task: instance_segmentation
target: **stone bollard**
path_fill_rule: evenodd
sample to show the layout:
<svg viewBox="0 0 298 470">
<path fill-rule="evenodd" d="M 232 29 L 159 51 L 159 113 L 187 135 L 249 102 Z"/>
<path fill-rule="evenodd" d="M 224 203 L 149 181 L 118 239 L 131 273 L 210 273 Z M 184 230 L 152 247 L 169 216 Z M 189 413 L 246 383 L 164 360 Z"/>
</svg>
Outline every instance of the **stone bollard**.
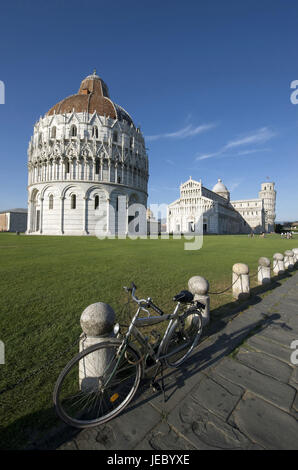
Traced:
<svg viewBox="0 0 298 470">
<path fill-rule="evenodd" d="M 285 270 L 284 261 L 284 256 L 280 253 L 275 253 L 273 256 L 273 270 L 274 274 L 278 275 L 283 274 Z"/>
<path fill-rule="evenodd" d="M 84 310 L 81 316 L 80 323 L 83 331 L 86 335 L 86 337 L 82 336 L 80 343 L 80 351 L 84 350 L 88 347 L 104 341 L 114 335 L 113 328 L 115 321 L 115 311 L 106 303 L 99 302 L 90 305 Z M 81 360 L 79 366 L 79 382 L 81 390 L 87 390 L 98 386 L 99 379 L 102 375 L 112 357 L 113 353 L 112 349 L 103 349 L 90 354 Z"/>
<path fill-rule="evenodd" d="M 270 259 L 269 259 L 265 257 L 260 257 L 258 263 L 258 284 L 261 285 L 265 284 L 270 283 L 271 279 Z"/>
<path fill-rule="evenodd" d="M 294 254 L 294 264 L 296 265 L 298 262 L 298 248 L 293 248 L 292 250 Z"/>
<path fill-rule="evenodd" d="M 284 255 L 284 261 L 285 269 L 291 270 L 290 271 L 294 269 L 294 252 L 291 250 L 286 250 Z"/>
<path fill-rule="evenodd" d="M 241 263 L 237 263 L 233 265 L 232 272 L 233 270 L 232 281 L 233 297 L 239 300 L 249 298 L 250 294 L 249 268 L 248 265 Z"/>
<path fill-rule="evenodd" d="M 189 279 L 188 284 L 188 289 L 194 296 L 194 300 L 202 303 L 205 307 L 202 313 L 203 327 L 209 323 L 210 319 L 210 298 L 208 294 L 209 288 L 209 284 L 207 280 L 203 277 L 199 276 L 194 276 Z"/>
</svg>

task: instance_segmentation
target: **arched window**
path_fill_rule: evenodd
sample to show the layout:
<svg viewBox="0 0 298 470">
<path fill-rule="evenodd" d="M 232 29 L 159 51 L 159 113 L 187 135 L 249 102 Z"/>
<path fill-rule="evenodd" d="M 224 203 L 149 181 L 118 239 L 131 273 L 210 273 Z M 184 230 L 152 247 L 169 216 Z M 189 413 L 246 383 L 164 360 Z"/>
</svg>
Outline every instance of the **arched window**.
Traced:
<svg viewBox="0 0 298 470">
<path fill-rule="evenodd" d="M 121 178 L 119 175 L 117 179 L 118 184 L 122 183 L 121 182 Z"/>
<path fill-rule="evenodd" d="M 98 138 L 98 128 L 97 126 L 93 126 L 92 131 L 92 137 Z"/>
<path fill-rule="evenodd" d="M 71 128 L 71 134 L 70 132 L 71 137 L 76 137 L 77 135 L 77 128 L 74 124 Z"/>
<path fill-rule="evenodd" d="M 51 130 L 51 138 L 56 138 L 56 128 L 54 125 Z"/>
<path fill-rule="evenodd" d="M 96 159 L 96 163 L 95 172 L 97 174 L 99 174 L 100 170 L 100 163 L 99 159 Z"/>
<path fill-rule="evenodd" d="M 42 144 L 42 133 L 39 133 L 38 139 L 38 143 L 41 144 Z"/>
<path fill-rule="evenodd" d="M 65 163 L 65 169 L 66 173 L 69 173 L 70 171 L 70 165 L 69 160 L 66 160 Z"/>
<path fill-rule="evenodd" d="M 97 209 L 98 209 L 99 205 L 99 197 L 100 196 L 96 195 L 94 201 L 95 201 L 94 204 L 94 208 Z"/>
<path fill-rule="evenodd" d="M 71 209 L 76 209 L 76 196 L 74 193 L 71 197 Z"/>
<path fill-rule="evenodd" d="M 118 142 L 118 133 L 115 131 L 113 134 L 113 140 L 114 142 Z"/>
<path fill-rule="evenodd" d="M 53 203 L 54 201 L 52 193 L 49 197 L 49 210 L 52 210 L 53 208 Z"/>
</svg>

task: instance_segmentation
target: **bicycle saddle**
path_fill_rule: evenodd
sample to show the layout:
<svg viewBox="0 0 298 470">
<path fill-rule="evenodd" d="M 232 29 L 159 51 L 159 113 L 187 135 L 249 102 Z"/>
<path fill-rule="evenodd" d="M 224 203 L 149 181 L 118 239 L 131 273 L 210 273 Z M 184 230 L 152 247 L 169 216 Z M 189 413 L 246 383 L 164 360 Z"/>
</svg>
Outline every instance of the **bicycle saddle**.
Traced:
<svg viewBox="0 0 298 470">
<path fill-rule="evenodd" d="M 173 301 L 177 301 L 184 303 L 188 303 L 193 301 L 193 295 L 192 293 L 186 290 L 182 290 L 182 291 L 173 297 Z"/>
</svg>

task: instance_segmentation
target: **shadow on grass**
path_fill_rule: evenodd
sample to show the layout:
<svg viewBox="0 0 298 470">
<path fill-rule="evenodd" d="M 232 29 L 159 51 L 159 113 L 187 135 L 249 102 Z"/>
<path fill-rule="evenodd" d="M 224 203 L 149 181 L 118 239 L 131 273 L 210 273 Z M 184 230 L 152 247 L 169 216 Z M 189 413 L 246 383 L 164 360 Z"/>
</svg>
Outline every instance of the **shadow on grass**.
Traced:
<svg viewBox="0 0 298 470">
<path fill-rule="evenodd" d="M 211 311 L 211 321 L 205 331 L 201 342 L 189 359 L 178 369 L 166 370 L 164 375 L 166 398 L 166 402 L 172 398 L 175 403 L 175 393 L 186 385 L 188 379 L 209 367 L 214 365 L 237 348 L 246 339 L 258 331 L 273 324 L 279 324 L 280 315 L 276 313 L 267 315 L 265 306 L 261 319 L 248 325 L 227 334 L 224 331 L 230 321 L 241 312 L 261 303 L 263 294 L 273 291 L 282 285 L 282 281 L 292 277 L 297 272 L 297 267 L 293 272 L 273 277 L 270 284 L 255 287 L 251 289 L 251 295 L 249 299 L 231 302 Z M 74 438 L 81 431 L 66 425 L 56 418 L 54 410 L 52 406 L 47 409 L 23 417 L 5 428 L 0 426 L 0 449 L 25 449 L 30 450 L 55 449 L 64 443 Z M 120 415 L 124 415 L 145 404 L 154 400 L 158 400 L 162 407 L 163 402 L 162 393 L 150 391 L 149 380 L 145 379 L 141 384 L 132 403 Z"/>
</svg>

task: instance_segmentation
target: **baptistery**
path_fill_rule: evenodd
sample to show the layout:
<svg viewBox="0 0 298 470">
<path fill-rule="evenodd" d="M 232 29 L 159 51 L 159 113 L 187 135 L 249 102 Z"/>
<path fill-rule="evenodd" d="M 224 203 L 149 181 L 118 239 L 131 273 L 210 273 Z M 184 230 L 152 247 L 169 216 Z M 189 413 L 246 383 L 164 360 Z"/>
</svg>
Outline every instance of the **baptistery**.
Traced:
<svg viewBox="0 0 298 470">
<path fill-rule="evenodd" d="M 132 222 L 138 218 L 138 225 L 141 225 L 140 213 L 144 213 L 144 224 L 146 217 L 148 174 L 148 159 L 145 146 L 145 142 L 139 127 L 136 127 L 130 115 L 120 106 L 111 100 L 108 88 L 104 81 L 95 72 L 82 80 L 78 93 L 65 98 L 52 107 L 34 126 L 34 132 L 29 144 L 28 153 L 28 234 L 65 235 L 95 235 L 99 224 L 101 232 L 109 234 L 127 234 Z M 144 206 L 144 212 L 129 209 L 139 205 Z"/>
</svg>

